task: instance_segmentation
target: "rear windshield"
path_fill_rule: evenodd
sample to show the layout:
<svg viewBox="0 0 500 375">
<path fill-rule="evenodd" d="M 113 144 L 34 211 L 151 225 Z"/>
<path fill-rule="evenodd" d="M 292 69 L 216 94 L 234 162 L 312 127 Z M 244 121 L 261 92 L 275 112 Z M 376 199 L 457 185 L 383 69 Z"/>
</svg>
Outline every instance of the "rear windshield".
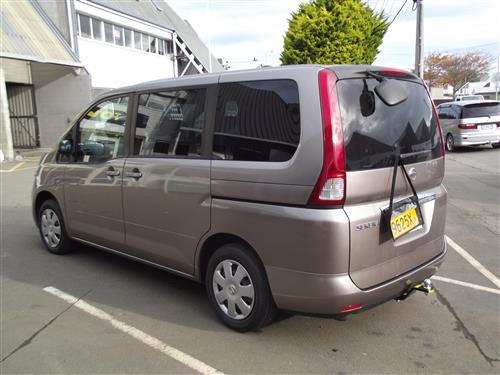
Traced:
<svg viewBox="0 0 500 375">
<path fill-rule="evenodd" d="M 485 117 L 500 115 L 500 103 L 496 102 L 489 102 L 483 103 L 470 104 L 463 107 L 462 114 L 462 118 Z"/>
<path fill-rule="evenodd" d="M 382 168 L 392 166 L 395 146 L 397 143 L 402 154 L 416 153 L 404 159 L 405 163 L 416 163 L 440 157 L 442 153 L 437 126 L 437 121 L 433 113 L 431 103 L 426 90 L 421 84 L 403 80 L 397 81 L 404 86 L 408 94 L 408 100 L 392 107 L 385 105 L 373 91 L 378 82 L 373 78 L 368 79 L 347 79 L 338 81 L 337 86 L 343 126 L 346 161 L 346 170 L 352 171 Z M 366 99 L 368 95 L 374 98 L 374 111 L 367 110 Z"/>
</svg>

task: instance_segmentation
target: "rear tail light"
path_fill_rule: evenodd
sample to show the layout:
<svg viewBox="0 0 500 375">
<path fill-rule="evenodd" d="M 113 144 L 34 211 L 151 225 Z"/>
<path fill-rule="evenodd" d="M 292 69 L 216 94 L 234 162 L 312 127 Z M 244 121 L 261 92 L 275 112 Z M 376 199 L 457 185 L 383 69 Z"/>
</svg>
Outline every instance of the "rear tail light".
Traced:
<svg viewBox="0 0 500 375">
<path fill-rule="evenodd" d="M 384 68 L 378 71 L 382 75 L 390 75 L 394 76 L 405 77 L 409 75 L 409 73 L 405 71 L 400 69 L 390 68 Z"/>
<path fill-rule="evenodd" d="M 500 123 L 495 124 L 498 126 L 496 127 L 500 127 Z"/>
<path fill-rule="evenodd" d="M 333 71 L 325 69 L 319 72 L 319 86 L 322 118 L 323 136 L 323 163 L 321 172 L 314 189 L 309 199 L 309 205 L 342 205 L 345 200 L 346 183 L 345 162 L 344 143 L 336 85 L 336 77 Z"/>
<path fill-rule="evenodd" d="M 459 123 L 458 128 L 463 129 L 477 129 L 477 126 L 472 124 L 460 124 Z"/>
</svg>

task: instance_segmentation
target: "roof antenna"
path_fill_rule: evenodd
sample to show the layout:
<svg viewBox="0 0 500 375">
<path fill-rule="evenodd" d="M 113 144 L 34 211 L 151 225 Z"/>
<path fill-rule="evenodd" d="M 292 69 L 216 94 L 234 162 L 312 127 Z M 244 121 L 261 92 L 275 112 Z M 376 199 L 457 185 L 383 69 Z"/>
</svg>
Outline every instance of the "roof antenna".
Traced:
<svg viewBox="0 0 500 375">
<path fill-rule="evenodd" d="M 163 11 L 162 8 L 159 7 L 154 1 L 155 0 L 150 0 L 150 1 L 156 9 L 157 11 L 161 12 Z"/>
</svg>

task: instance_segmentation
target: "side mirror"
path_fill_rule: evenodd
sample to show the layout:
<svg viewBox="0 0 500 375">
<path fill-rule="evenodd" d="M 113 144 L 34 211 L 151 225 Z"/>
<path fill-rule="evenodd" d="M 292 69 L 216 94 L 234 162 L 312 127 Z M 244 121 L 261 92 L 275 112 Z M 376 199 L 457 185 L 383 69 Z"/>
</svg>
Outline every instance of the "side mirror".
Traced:
<svg viewBox="0 0 500 375">
<path fill-rule="evenodd" d="M 397 80 L 391 79 L 384 79 L 374 89 L 377 95 L 386 105 L 390 106 L 394 106 L 399 104 L 403 102 L 408 99 L 408 94 L 404 86 L 400 84 Z"/>
<path fill-rule="evenodd" d="M 73 144 L 72 140 L 65 139 L 60 142 L 59 145 L 58 149 L 60 154 L 65 155 L 71 154 L 73 150 Z"/>
</svg>

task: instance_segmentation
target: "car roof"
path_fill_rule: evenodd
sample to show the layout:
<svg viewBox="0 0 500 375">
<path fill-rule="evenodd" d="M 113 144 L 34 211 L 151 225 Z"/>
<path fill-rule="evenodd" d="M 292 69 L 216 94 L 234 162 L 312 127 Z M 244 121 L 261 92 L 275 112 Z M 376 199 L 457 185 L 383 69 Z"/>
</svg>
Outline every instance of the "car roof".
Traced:
<svg viewBox="0 0 500 375">
<path fill-rule="evenodd" d="M 465 106 L 468 105 L 472 104 L 489 103 L 500 103 L 500 101 L 494 100 L 469 100 L 465 101 L 457 101 L 442 103 L 439 106 L 438 104 L 438 108 L 441 107 L 445 107 L 449 105 Z"/>
<path fill-rule="evenodd" d="M 199 80 L 199 84 L 203 84 L 210 80 L 213 80 L 222 75 L 239 75 L 246 72 L 259 72 L 280 71 L 287 70 L 291 71 L 304 70 L 319 70 L 327 68 L 332 69 L 339 79 L 365 77 L 362 73 L 368 70 L 376 71 L 385 70 L 394 70 L 391 68 L 372 65 L 355 65 L 347 64 L 331 65 L 309 64 L 298 64 L 296 65 L 287 65 L 275 67 L 266 67 L 242 70 L 235 70 L 197 75 L 191 75 L 180 77 L 168 78 L 140 83 L 107 91 L 100 95 L 98 99 L 120 94 L 145 90 L 159 87 L 163 84 L 168 85 L 178 84 L 179 86 L 192 84 Z M 410 79 L 420 79 L 411 72 L 404 71 Z M 402 69 L 393 69 L 397 71 Z"/>
</svg>

